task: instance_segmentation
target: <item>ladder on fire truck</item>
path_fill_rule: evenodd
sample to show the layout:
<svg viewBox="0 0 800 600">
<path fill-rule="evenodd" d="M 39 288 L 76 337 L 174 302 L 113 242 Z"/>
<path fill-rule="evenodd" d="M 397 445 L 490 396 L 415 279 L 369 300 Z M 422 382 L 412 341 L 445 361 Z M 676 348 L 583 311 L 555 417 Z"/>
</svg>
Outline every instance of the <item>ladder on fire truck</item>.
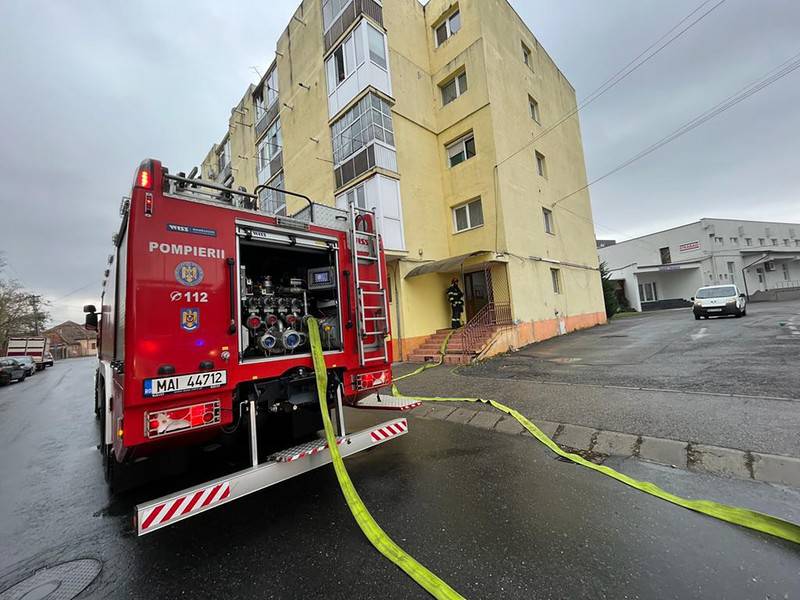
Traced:
<svg viewBox="0 0 800 600">
<path fill-rule="evenodd" d="M 356 296 L 359 359 L 362 367 L 377 362 L 388 362 L 389 310 L 387 292 L 383 285 L 384 278 L 383 265 L 380 257 L 381 241 L 376 225 L 375 211 L 359 207 L 353 198 L 349 204 L 350 222 L 350 236 Z"/>
</svg>

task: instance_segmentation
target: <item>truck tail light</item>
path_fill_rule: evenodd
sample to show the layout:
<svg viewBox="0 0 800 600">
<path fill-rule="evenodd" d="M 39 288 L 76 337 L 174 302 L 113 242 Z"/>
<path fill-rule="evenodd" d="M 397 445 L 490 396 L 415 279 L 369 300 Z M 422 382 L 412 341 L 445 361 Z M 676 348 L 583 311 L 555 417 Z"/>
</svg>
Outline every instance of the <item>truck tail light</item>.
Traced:
<svg viewBox="0 0 800 600">
<path fill-rule="evenodd" d="M 391 380 L 391 371 L 388 369 L 381 369 L 383 370 L 358 374 L 353 379 L 353 387 L 357 390 L 361 390 L 385 386 L 389 384 Z"/>
<path fill-rule="evenodd" d="M 217 424 L 221 422 L 220 400 L 208 402 L 159 411 L 145 412 L 145 431 L 148 438 L 155 438 Z"/>
<path fill-rule="evenodd" d="M 145 167 L 141 167 L 138 174 L 136 186 L 146 189 L 152 189 L 152 174 L 149 168 Z"/>
</svg>

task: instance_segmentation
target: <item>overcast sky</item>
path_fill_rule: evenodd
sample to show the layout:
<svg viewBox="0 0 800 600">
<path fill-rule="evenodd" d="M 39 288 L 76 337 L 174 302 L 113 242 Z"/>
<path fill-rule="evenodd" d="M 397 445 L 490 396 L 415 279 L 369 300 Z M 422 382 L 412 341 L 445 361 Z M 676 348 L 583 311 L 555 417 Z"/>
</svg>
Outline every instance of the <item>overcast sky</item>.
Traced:
<svg viewBox="0 0 800 600">
<path fill-rule="evenodd" d="M 225 132 L 228 115 L 248 84 L 272 61 L 276 41 L 298 4 L 297 0 L 235 2 L 138 0 L 134 2 L 4 0 L 0 2 L 0 182 L 0 247 L 10 264 L 9 274 L 53 301 L 53 318 L 80 320 L 82 304 L 97 301 L 102 271 L 118 221 L 119 199 L 129 191 L 134 169 L 144 156 L 160 157 L 173 171 L 190 169 Z M 800 70 L 634 165 L 591 188 L 598 237 L 621 239 L 685 223 L 705 216 L 800 222 L 798 143 L 800 136 Z M 580 117 L 590 180 L 599 176 L 800 51 L 800 3 L 795 0 L 729 0 L 633 75 L 583 111 Z M 699 0 L 516 0 L 512 3 L 583 98 L 703 1 Z"/>
</svg>

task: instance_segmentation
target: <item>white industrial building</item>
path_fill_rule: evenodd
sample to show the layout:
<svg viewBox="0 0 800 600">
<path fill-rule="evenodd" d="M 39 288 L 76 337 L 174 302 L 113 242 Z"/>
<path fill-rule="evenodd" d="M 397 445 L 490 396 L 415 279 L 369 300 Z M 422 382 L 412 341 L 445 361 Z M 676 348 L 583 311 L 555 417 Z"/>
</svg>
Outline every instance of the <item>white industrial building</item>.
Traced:
<svg viewBox="0 0 800 600">
<path fill-rule="evenodd" d="M 619 282 L 618 295 L 623 295 L 631 307 L 638 311 L 688 306 L 698 287 L 734 283 L 750 296 L 751 301 L 786 299 L 800 296 L 800 224 L 704 218 L 696 222 L 606 246 L 598 250 L 601 262 L 605 262 L 612 279 Z"/>
</svg>

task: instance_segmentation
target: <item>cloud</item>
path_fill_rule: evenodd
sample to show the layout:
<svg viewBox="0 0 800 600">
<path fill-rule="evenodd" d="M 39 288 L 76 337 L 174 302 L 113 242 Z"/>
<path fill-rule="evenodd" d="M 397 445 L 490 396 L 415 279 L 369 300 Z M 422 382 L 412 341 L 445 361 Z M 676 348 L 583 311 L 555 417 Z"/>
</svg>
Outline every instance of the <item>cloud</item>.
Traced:
<svg viewBox="0 0 800 600">
<path fill-rule="evenodd" d="M 135 167 L 144 157 L 162 157 L 173 170 L 187 170 L 199 162 L 213 142 L 222 138 L 230 111 L 256 77 L 251 65 L 263 72 L 273 57 L 276 42 L 298 4 L 297 0 L 227 4 L 210 0 L 163 2 L 148 0 L 124 3 L 89 0 L 78 3 L 31 0 L 0 3 L 4 34 L 0 39 L 3 135 L 0 141 L 0 247 L 25 285 L 55 299 L 85 285 L 91 286 L 59 302 L 52 312 L 59 319 L 81 320 L 80 307 L 95 299 L 118 220 L 117 206 L 129 189 Z M 800 114 L 796 107 L 800 78 L 798 71 L 711 122 L 591 189 L 599 236 L 621 238 L 710 216 L 799 221 L 797 193 L 800 176 L 795 166 Z M 729 0 L 679 40 L 580 114 L 589 176 L 597 177 L 795 53 L 800 6 L 795 0 L 776 0 L 766 3 Z M 699 0 L 639 1 L 518 0 L 512 3 L 578 91 L 584 97 L 699 4 Z M 545 122 L 561 115 L 542 115 Z"/>
</svg>

